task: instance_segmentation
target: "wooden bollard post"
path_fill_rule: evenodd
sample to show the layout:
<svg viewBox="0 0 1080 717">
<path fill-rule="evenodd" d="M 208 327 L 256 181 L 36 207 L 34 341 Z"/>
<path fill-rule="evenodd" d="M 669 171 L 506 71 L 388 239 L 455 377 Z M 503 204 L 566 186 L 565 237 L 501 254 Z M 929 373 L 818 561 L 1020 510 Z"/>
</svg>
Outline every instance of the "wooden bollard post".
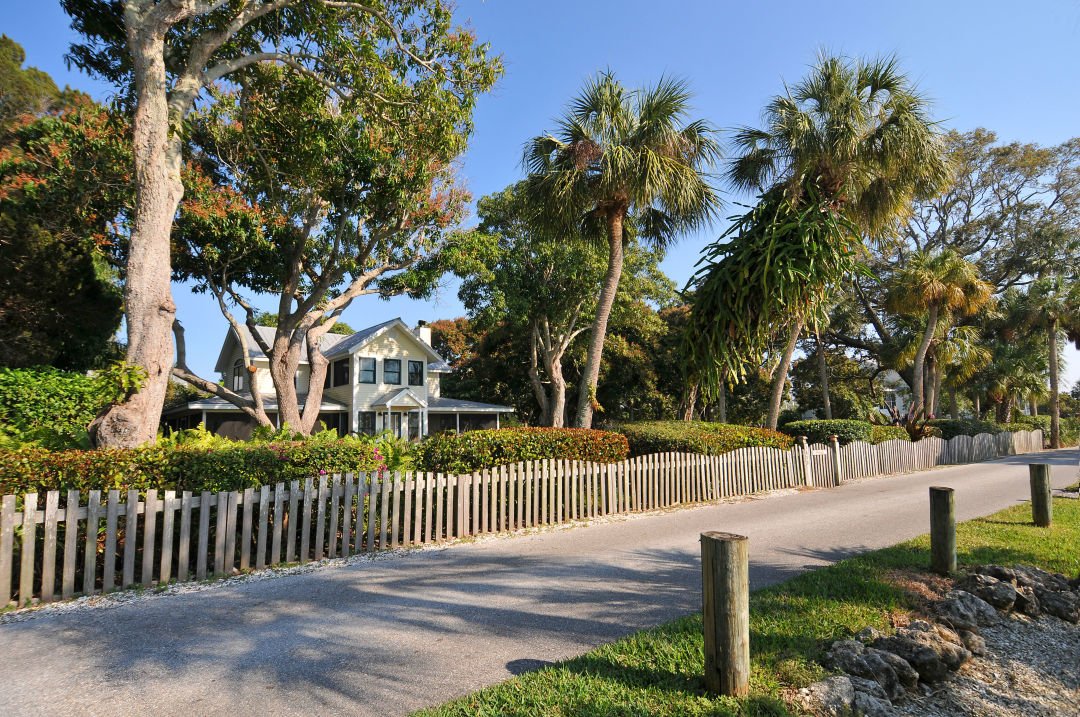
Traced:
<svg viewBox="0 0 1080 717">
<path fill-rule="evenodd" d="M 838 438 L 835 434 L 829 438 L 830 442 L 829 446 L 830 450 L 834 481 L 837 486 L 841 484 L 842 480 L 842 471 L 840 455 L 840 447 L 838 442 Z"/>
<path fill-rule="evenodd" d="M 748 538 L 740 535 L 712 531 L 701 534 L 705 676 L 706 690 L 714 694 L 740 696 L 748 694 L 750 669 L 749 642 Z"/>
<path fill-rule="evenodd" d="M 1033 520 L 1035 525 L 1041 527 L 1049 527 L 1052 522 L 1052 508 L 1050 478 L 1050 464 L 1029 464 L 1029 471 Z"/>
<path fill-rule="evenodd" d="M 954 489 L 946 487 L 930 487 L 931 535 L 931 569 L 940 574 L 948 574 L 956 571 L 957 567 L 955 517 Z"/>
<path fill-rule="evenodd" d="M 798 436 L 797 438 L 801 453 L 804 485 L 809 487 L 813 485 L 812 466 L 812 462 L 808 442 L 806 436 Z"/>
</svg>

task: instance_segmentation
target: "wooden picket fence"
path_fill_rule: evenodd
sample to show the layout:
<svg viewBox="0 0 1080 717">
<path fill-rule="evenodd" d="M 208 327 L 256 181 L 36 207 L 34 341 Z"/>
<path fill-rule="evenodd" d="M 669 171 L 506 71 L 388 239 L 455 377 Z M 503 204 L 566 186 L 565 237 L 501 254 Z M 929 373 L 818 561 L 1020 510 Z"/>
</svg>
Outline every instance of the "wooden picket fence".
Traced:
<svg viewBox="0 0 1080 717">
<path fill-rule="evenodd" d="M 671 453 L 642 456 L 609 465 L 554 459 L 514 464 L 464 475 L 377 472 L 327 476 L 238 491 L 204 492 L 91 490 L 45 493 L 43 505 L 36 493 L 0 497 L 0 606 L 13 600 L 20 605 L 124 588 L 203 579 L 277 565 L 305 562 L 619 514 L 650 510 L 802 486 L 835 486 L 844 480 L 982 460 L 1042 450 L 1041 431 L 907 442 L 891 441 L 875 446 L 861 442 L 843 446 L 799 443 L 792 451 L 763 447 L 744 448 L 719 456 Z"/>
</svg>

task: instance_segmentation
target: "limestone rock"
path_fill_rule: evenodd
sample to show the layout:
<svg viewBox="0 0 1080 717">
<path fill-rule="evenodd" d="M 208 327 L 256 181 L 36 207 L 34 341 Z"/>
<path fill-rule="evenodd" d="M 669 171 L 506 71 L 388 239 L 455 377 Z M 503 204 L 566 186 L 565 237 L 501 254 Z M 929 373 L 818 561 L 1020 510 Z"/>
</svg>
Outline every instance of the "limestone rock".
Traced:
<svg viewBox="0 0 1080 717">
<path fill-rule="evenodd" d="M 1080 597 L 1070 591 L 1039 590 L 1035 589 L 1040 607 L 1044 612 L 1075 624 L 1080 623 Z"/>
<path fill-rule="evenodd" d="M 990 576 L 976 573 L 963 580 L 960 584 L 963 589 L 977 596 L 999 610 L 1006 611 L 1012 609 L 1017 595 L 1016 587 L 1012 584 Z"/>
<path fill-rule="evenodd" d="M 875 655 L 891 668 L 896 675 L 901 686 L 909 691 L 913 691 L 917 688 L 919 677 L 918 672 L 913 668 L 911 664 L 896 654 L 887 651 L 879 650 L 871 647 L 866 649 L 866 653 Z"/>
<path fill-rule="evenodd" d="M 977 631 L 977 627 L 996 624 L 999 619 L 998 613 L 990 604 L 978 597 L 963 590 L 952 590 L 946 599 L 937 604 L 937 609 L 940 616 L 951 625 L 954 630 L 966 630 Z"/>
<path fill-rule="evenodd" d="M 907 628 L 896 631 L 895 635 L 877 640 L 874 644 L 875 648 L 892 652 L 906 660 L 918 673 L 921 680 L 931 683 L 944 680 L 949 671 L 958 669 L 970 656 L 970 652 L 962 646 L 947 641 L 936 632 Z"/>
<path fill-rule="evenodd" d="M 856 635 L 856 640 L 865 644 L 869 644 L 883 635 L 880 631 L 872 627 L 866 627 Z"/>
<path fill-rule="evenodd" d="M 854 676 L 849 676 L 849 679 L 854 689 L 858 693 L 863 693 L 884 701 L 890 701 L 883 687 L 875 681 Z"/>
<path fill-rule="evenodd" d="M 978 633 L 966 630 L 962 630 L 959 635 L 964 645 L 972 654 L 980 656 L 986 654 L 986 648 L 985 641 Z"/>
<path fill-rule="evenodd" d="M 815 683 L 798 691 L 796 699 L 804 708 L 813 713 L 825 717 L 846 717 L 853 713 L 856 693 L 849 678 L 845 676 L 836 676 Z"/>
<path fill-rule="evenodd" d="M 1034 590 L 1028 586 L 1022 586 L 1017 588 L 1017 596 L 1014 605 L 1014 610 L 1019 613 L 1035 618 L 1040 616 L 1042 612 L 1038 599 L 1035 594 Z"/>
<path fill-rule="evenodd" d="M 875 650 L 868 650 L 862 643 L 852 640 L 836 641 L 831 647 L 825 661 L 827 666 L 865 680 L 871 680 L 878 684 L 885 695 L 892 700 L 904 696 L 905 688 L 899 676 L 888 660 L 884 658 Z"/>
<path fill-rule="evenodd" d="M 1018 586 L 1025 586 L 1033 588 L 1038 593 L 1039 588 L 1055 591 L 1069 591 L 1071 588 L 1067 579 L 1064 575 L 1051 573 L 1033 566 L 1017 564 L 1013 566 Z"/>
<path fill-rule="evenodd" d="M 853 705 L 855 714 L 865 717 L 888 717 L 893 713 L 890 702 L 877 698 L 866 693 L 857 691 L 854 698 Z"/>
<path fill-rule="evenodd" d="M 1016 585 L 1017 578 L 1014 570 L 1000 565 L 990 564 L 974 568 L 973 572 L 977 574 L 987 575 L 1001 581 L 1007 582 Z"/>
</svg>

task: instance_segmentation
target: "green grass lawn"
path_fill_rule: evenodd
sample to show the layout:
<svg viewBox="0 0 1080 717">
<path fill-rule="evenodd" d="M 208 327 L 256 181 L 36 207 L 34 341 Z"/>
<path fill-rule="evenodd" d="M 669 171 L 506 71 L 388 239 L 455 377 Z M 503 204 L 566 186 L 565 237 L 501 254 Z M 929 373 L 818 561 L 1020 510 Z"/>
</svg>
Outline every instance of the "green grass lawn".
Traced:
<svg viewBox="0 0 1080 717">
<path fill-rule="evenodd" d="M 834 640 L 851 636 L 868 625 L 884 630 L 916 608 L 919 600 L 885 578 L 929 570 L 929 537 L 922 537 L 805 574 L 751 594 L 751 696 L 743 699 L 709 697 L 704 693 L 701 614 L 680 619 L 603 646 L 584 655 L 516 678 L 421 713 L 429 716 L 468 715 L 670 715 L 789 714 L 780 696 L 786 688 L 801 687 L 828 674 L 816 661 Z M 961 565 L 1026 563 L 1071 576 L 1080 572 L 1080 500 L 1055 499 L 1053 527 L 1044 530 L 1032 526 L 1029 505 L 1018 505 L 990 516 L 958 525 L 958 552 Z"/>
</svg>

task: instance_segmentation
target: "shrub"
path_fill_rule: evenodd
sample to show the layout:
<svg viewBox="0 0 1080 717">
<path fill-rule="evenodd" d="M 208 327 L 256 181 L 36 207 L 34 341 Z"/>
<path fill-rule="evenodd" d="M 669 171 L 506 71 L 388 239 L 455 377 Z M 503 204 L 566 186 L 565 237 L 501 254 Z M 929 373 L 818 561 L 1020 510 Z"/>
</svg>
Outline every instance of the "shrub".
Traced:
<svg viewBox="0 0 1080 717">
<path fill-rule="evenodd" d="M 974 419 L 931 419 L 926 423 L 940 431 L 940 437 L 947 440 L 959 435 L 968 435 L 972 436 L 984 433 L 995 435 L 1004 430 L 995 423 Z"/>
<path fill-rule="evenodd" d="M 910 435 L 904 427 L 900 426 L 873 425 L 871 429 L 870 443 L 877 444 L 890 440 L 896 440 L 911 441 Z"/>
<path fill-rule="evenodd" d="M 511 463 L 555 458 L 608 463 L 623 460 L 627 455 L 627 442 L 625 437 L 617 433 L 587 429 L 553 428 L 506 428 L 504 429 L 471 431 L 460 434 L 438 434 L 423 441 L 419 448 L 418 463 L 421 470 L 433 472 L 456 473 L 469 472 Z"/>
<path fill-rule="evenodd" d="M 808 420 L 792 422 L 783 427 L 783 432 L 791 436 L 806 436 L 809 443 L 827 443 L 832 435 L 836 435 L 840 444 L 844 445 L 856 441 L 870 442 L 872 435 L 872 426 L 869 422 L 849 419 L 835 419 L 833 420 Z"/>
<path fill-rule="evenodd" d="M 25 433 L 48 427 L 59 433 L 74 435 L 85 429 L 102 407 L 112 400 L 113 390 L 106 379 L 49 368 L 20 369 L 0 368 L 0 424 L 15 433 Z"/>
<path fill-rule="evenodd" d="M 345 439 L 272 442 L 259 444 L 231 442 L 223 439 L 213 447 L 203 444 L 176 444 L 164 441 L 156 445 L 127 450 L 50 451 L 34 445 L 14 450 L 0 450 L 0 494 L 76 489 L 163 489 L 201 491 L 233 490 L 317 477 L 322 472 L 327 474 L 384 469 L 386 464 L 374 441 L 349 437 Z"/>
<path fill-rule="evenodd" d="M 1019 414 L 1014 419 L 1013 423 L 1029 426 L 1026 430 L 1034 430 L 1039 429 L 1048 435 L 1050 431 L 1051 419 L 1050 415 L 1042 415 L 1034 416 Z"/>
<path fill-rule="evenodd" d="M 710 455 L 720 455 L 743 447 L 766 446 L 787 450 L 791 448 L 793 442 L 791 438 L 781 433 L 760 428 L 717 423 L 680 421 L 651 421 L 622 424 L 615 429 L 625 436 L 629 444 L 630 455 L 634 456 L 668 452 L 683 452 Z"/>
</svg>

